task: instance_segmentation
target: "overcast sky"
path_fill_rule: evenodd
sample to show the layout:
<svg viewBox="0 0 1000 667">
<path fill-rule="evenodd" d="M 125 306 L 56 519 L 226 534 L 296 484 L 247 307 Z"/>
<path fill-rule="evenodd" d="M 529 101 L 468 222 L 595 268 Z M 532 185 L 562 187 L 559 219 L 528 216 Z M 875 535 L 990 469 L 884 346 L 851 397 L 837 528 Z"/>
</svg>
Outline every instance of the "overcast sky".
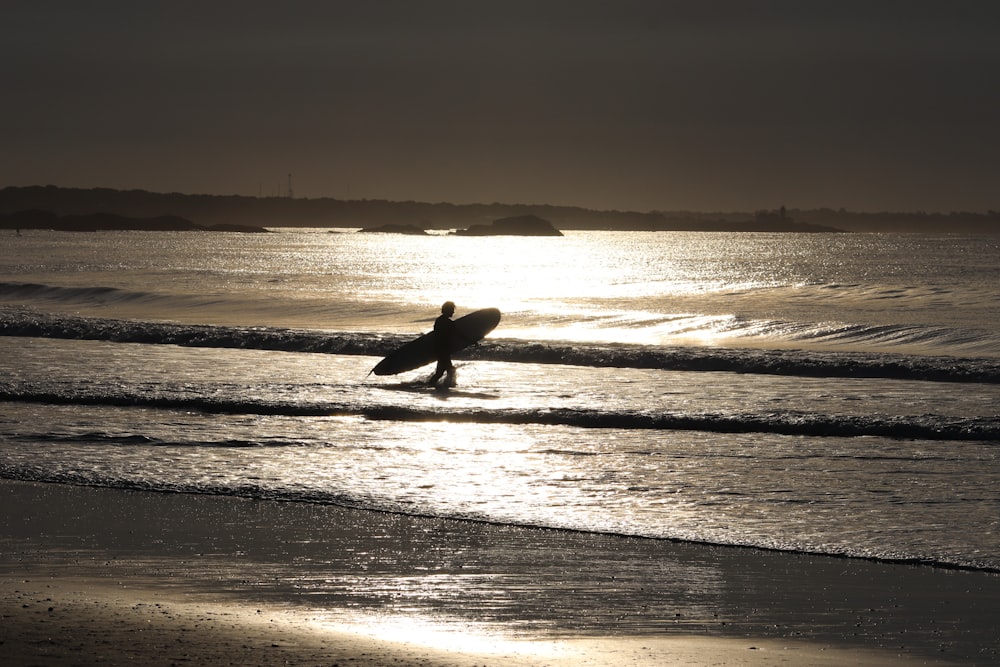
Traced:
<svg viewBox="0 0 1000 667">
<path fill-rule="evenodd" d="M 0 7 L 0 186 L 46 184 L 222 194 L 283 194 L 291 173 L 295 196 L 466 202 L 551 203 L 610 209 L 722 211 L 825 206 L 858 210 L 1000 210 L 1000 1 L 990 0 L 815 1 L 474 1 L 149 1 L 11 0 Z"/>
</svg>

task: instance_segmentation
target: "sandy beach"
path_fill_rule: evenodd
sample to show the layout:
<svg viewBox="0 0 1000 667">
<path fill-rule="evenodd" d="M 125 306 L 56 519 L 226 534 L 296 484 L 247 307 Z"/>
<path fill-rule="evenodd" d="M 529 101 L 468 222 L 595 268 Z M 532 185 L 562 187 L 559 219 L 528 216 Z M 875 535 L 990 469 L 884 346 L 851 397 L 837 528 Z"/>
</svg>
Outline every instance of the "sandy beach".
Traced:
<svg viewBox="0 0 1000 667">
<path fill-rule="evenodd" d="M 1000 576 L 985 573 L 551 531 L 503 527 L 293 503 L 5 481 L 0 484 L 0 661 L 6 665 L 186 664 L 229 665 L 822 665 L 996 664 L 999 659 Z"/>
</svg>

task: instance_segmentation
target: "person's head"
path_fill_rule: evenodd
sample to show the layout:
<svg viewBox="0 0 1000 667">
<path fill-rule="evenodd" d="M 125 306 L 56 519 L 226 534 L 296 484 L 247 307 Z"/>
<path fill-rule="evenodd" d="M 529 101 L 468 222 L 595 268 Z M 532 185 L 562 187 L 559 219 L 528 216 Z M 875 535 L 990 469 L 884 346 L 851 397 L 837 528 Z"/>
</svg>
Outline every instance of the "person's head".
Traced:
<svg viewBox="0 0 1000 667">
<path fill-rule="evenodd" d="M 454 314 L 456 306 L 452 301 L 446 301 L 441 308 L 441 312 L 449 317 L 450 317 Z"/>
</svg>

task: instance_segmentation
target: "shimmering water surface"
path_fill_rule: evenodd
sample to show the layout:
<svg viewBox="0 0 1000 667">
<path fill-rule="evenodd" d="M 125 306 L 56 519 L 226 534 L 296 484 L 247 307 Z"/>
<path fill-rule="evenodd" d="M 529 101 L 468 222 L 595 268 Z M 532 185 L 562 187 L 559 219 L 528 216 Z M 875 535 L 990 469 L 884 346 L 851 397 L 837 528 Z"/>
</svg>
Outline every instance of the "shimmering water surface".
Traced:
<svg viewBox="0 0 1000 667">
<path fill-rule="evenodd" d="M 993 236 L 700 234 L 572 232 L 559 239 L 412 237 L 288 230 L 270 234 L 28 232 L 2 238 L 0 265 L 0 474 L 6 478 L 268 498 L 648 537 L 1000 569 L 1000 243 Z M 460 360 L 458 388 L 438 392 L 416 386 L 427 370 L 381 379 L 366 374 L 385 352 L 429 328 L 441 301 L 457 301 L 460 313 L 495 305 L 505 314 L 497 330 Z"/>
</svg>

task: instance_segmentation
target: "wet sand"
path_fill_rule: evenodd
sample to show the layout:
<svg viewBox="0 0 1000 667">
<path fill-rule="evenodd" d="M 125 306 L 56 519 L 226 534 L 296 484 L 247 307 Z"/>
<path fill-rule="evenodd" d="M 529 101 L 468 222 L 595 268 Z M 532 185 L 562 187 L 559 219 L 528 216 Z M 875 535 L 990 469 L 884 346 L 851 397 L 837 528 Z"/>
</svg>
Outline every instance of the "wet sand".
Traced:
<svg viewBox="0 0 1000 667">
<path fill-rule="evenodd" d="M 511 527 L 422 518 L 306 504 L 0 481 L 0 663 L 7 665 L 88 665 L 142 662 L 151 665 L 683 665 L 996 664 L 1000 658 L 1000 576 L 994 574 Z"/>
</svg>

